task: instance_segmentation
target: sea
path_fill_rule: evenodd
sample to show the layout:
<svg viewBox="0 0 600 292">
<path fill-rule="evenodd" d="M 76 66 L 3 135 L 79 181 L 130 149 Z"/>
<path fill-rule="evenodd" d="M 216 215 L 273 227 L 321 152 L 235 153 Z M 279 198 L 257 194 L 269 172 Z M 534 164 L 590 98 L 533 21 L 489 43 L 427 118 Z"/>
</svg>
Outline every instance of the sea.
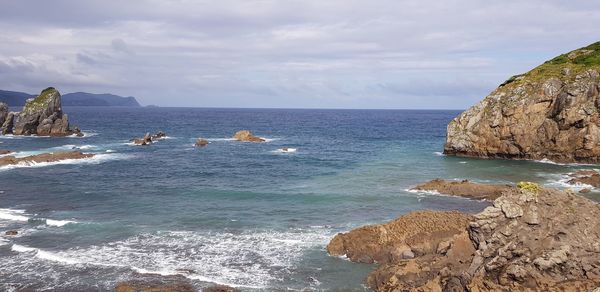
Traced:
<svg viewBox="0 0 600 292">
<path fill-rule="evenodd" d="M 50 138 L 46 137 L 0 136 L 0 149 L 11 149 L 18 157 L 49 152 L 77 150 L 97 155 L 91 158 L 50 163 L 25 164 L 0 168 L 0 291 L 17 291 L 25 288 L 35 291 L 111 291 L 120 282 L 154 274 L 181 275 L 199 289 L 219 283 L 246 291 L 368 291 L 364 279 L 377 265 L 352 263 L 345 258 L 327 255 L 326 244 L 337 234 L 367 224 L 383 223 L 413 210 L 457 210 L 475 213 L 486 207 L 489 203 L 428 192 L 410 191 L 411 187 L 435 178 L 509 184 L 531 180 L 547 187 L 581 189 L 585 185 L 567 185 L 568 174 L 581 169 L 595 169 L 594 165 L 560 164 L 549 161 L 513 161 L 447 157 L 442 154 L 447 124 L 461 112 L 456 110 L 349 110 L 172 108 L 66 107 L 72 125 L 82 128 L 85 137 Z M 149 146 L 133 146 L 130 139 L 159 131 L 167 132 L 167 137 Z M 264 143 L 246 143 L 233 140 L 231 135 L 244 128 L 265 139 Z M 193 146 L 198 137 L 206 138 L 211 144 L 199 149 Z M 600 194 L 593 192 L 585 195 L 599 201 Z M 3 235 L 7 230 L 18 230 L 17 236 Z"/>
</svg>

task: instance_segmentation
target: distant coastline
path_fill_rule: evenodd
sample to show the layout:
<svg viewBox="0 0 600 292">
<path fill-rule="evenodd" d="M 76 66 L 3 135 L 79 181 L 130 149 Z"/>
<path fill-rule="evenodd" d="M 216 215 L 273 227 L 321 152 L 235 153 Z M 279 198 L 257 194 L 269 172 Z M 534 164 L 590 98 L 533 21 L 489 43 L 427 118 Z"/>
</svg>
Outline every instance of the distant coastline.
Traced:
<svg viewBox="0 0 600 292">
<path fill-rule="evenodd" d="M 75 92 L 62 95 L 62 106 L 113 106 L 136 107 L 142 107 L 134 96 L 125 97 L 107 93 L 103 94 L 98 94 L 82 92 Z M 0 90 L 0 102 L 4 102 L 10 106 L 21 106 L 25 105 L 26 100 L 35 96 L 35 95 L 23 92 Z"/>
</svg>

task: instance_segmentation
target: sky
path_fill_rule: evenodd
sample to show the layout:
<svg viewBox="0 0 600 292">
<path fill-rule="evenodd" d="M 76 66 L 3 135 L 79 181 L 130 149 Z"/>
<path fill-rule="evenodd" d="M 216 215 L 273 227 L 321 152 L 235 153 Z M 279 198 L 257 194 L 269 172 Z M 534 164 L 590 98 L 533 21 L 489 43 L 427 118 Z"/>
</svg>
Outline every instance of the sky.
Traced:
<svg viewBox="0 0 600 292">
<path fill-rule="evenodd" d="M 0 89 L 37 93 L 51 85 L 64 93 L 79 91 L 135 96 L 143 105 L 209 107 L 298 108 L 459 109 L 467 108 L 477 102 L 510 76 L 524 72 L 557 55 L 600 40 L 600 1 L 576 0 L 485 1 L 467 0 L 329 0 L 239 0 L 142 0 L 138 1 L 54 0 L 0 0 Z"/>
</svg>

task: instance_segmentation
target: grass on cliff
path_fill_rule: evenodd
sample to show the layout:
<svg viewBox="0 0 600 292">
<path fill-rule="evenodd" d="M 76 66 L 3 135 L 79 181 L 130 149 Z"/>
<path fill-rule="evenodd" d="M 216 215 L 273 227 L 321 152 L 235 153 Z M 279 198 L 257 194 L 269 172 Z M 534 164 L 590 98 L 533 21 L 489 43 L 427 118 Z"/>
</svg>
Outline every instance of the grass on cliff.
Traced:
<svg viewBox="0 0 600 292">
<path fill-rule="evenodd" d="M 600 41 L 558 56 L 546 62 L 524 74 L 513 76 L 499 86 L 502 87 L 511 84 L 517 85 L 524 81 L 533 82 L 543 81 L 552 77 L 556 77 L 566 81 L 573 80 L 577 74 L 589 69 L 600 69 Z M 561 73 L 564 68 L 570 70 L 570 74 L 567 76 Z"/>
<path fill-rule="evenodd" d="M 24 110 L 26 110 L 32 108 L 37 108 L 41 106 L 45 106 L 47 101 L 47 97 L 57 91 L 54 87 L 49 87 L 41 91 L 40 95 L 30 102 L 28 102 L 25 106 Z"/>
</svg>

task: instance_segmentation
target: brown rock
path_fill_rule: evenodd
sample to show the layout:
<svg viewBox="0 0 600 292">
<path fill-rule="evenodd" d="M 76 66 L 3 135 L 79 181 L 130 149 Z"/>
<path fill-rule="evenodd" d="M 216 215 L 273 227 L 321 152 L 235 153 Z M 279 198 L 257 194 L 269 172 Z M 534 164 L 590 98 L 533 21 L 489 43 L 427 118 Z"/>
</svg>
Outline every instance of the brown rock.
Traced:
<svg viewBox="0 0 600 292">
<path fill-rule="evenodd" d="M 597 171 L 591 170 L 582 170 L 568 175 L 573 178 L 567 182 L 574 185 L 579 183 L 582 184 L 590 185 L 596 188 L 600 187 L 600 175 Z"/>
<path fill-rule="evenodd" d="M 4 149 L 0 149 L 0 155 L 4 155 L 12 153 L 14 151 Z"/>
<path fill-rule="evenodd" d="M 206 292 L 239 292 L 241 291 L 237 289 L 229 286 L 223 285 L 216 285 L 211 287 L 205 288 L 201 291 Z"/>
<path fill-rule="evenodd" d="M 254 136 L 250 131 L 246 130 L 243 130 L 236 132 L 233 137 L 236 140 L 246 142 L 262 142 L 266 141 L 265 139 L 257 136 Z"/>
<path fill-rule="evenodd" d="M 585 189 L 582 189 L 578 192 L 581 193 L 590 193 L 591 191 L 591 189 L 587 188 L 583 188 Z"/>
<path fill-rule="evenodd" d="M 371 225 L 358 228 L 346 233 L 339 233 L 331 240 L 327 247 L 329 254 L 336 256 L 347 256 L 351 261 L 367 263 L 379 262 L 381 263 L 435 252 L 438 242 L 446 239 L 465 230 L 471 216 L 457 212 L 418 211 L 403 215 L 391 222 L 379 225 Z"/>
<path fill-rule="evenodd" d="M 72 159 L 77 159 L 90 158 L 96 155 L 89 153 L 83 153 L 79 151 L 70 151 L 68 152 L 63 152 L 47 153 L 17 158 L 13 156 L 6 156 L 0 157 L 0 166 L 13 165 L 21 163 L 32 163 L 51 162 L 55 162 L 63 160 Z"/>
<path fill-rule="evenodd" d="M 436 179 L 414 187 L 413 190 L 434 191 L 444 194 L 480 200 L 493 200 L 499 197 L 506 190 L 512 187 L 508 185 L 493 185 L 474 183 L 467 180 L 457 181 L 453 181 L 438 179 Z"/>
<path fill-rule="evenodd" d="M 115 288 L 115 292 L 195 292 L 197 291 L 185 277 L 179 275 L 171 276 L 166 276 L 150 274 L 146 274 L 142 275 L 134 273 L 135 279 L 118 283 Z"/>
<path fill-rule="evenodd" d="M 482 212 L 472 217 L 467 229 L 436 242 L 436 253 L 428 253 L 412 259 L 395 260 L 384 263 L 369 275 L 367 282 L 369 286 L 378 291 L 588 291 L 600 286 L 600 205 L 590 200 L 572 193 L 546 189 L 510 188 L 489 207 Z M 380 248 L 406 242 L 401 237 L 381 241 Z M 376 234 L 370 241 L 358 238 L 361 242 L 373 245 L 382 237 Z M 522 216 L 517 216 L 520 212 L 514 210 L 522 210 Z M 367 250 L 376 250 L 375 246 Z"/>
<path fill-rule="evenodd" d="M 201 138 L 198 138 L 195 143 L 195 146 L 198 147 L 203 147 L 208 145 L 209 143 L 209 141 L 205 139 Z"/>
<path fill-rule="evenodd" d="M 6 231 L 5 234 L 5 235 L 10 236 L 14 236 L 18 235 L 18 231 L 14 230 L 8 230 L 10 231 Z"/>
<path fill-rule="evenodd" d="M 600 44 L 596 43 L 584 48 L 576 50 L 570 53 L 579 56 L 574 59 L 567 58 L 563 55 L 545 63 L 522 75 L 514 76 L 501 85 L 480 102 L 461 114 L 449 123 L 444 153 L 450 155 L 490 158 L 525 159 L 548 159 L 561 162 L 575 162 L 600 163 L 600 127 L 597 123 L 600 119 L 600 63 L 588 61 L 600 57 Z M 591 54 L 581 54 L 588 50 Z"/>
<path fill-rule="evenodd" d="M 136 145 L 146 146 L 151 144 L 155 141 L 164 139 L 167 137 L 165 132 L 160 131 L 155 134 L 151 134 L 148 132 L 141 138 L 135 138 L 131 140 L 129 141 L 131 141 Z"/>
</svg>

